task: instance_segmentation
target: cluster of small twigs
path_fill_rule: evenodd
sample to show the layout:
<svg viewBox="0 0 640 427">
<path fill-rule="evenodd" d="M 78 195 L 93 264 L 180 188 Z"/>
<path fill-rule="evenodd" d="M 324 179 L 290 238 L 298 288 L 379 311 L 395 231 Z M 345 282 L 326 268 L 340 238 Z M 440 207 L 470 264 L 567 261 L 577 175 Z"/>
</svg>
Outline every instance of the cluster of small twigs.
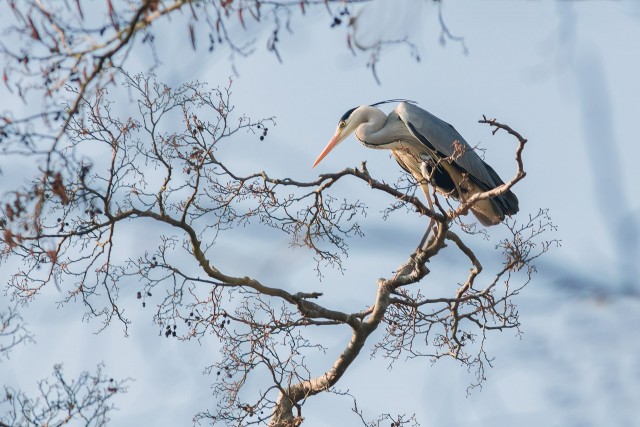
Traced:
<svg viewBox="0 0 640 427">
<path fill-rule="evenodd" d="M 38 382 L 38 394 L 34 397 L 30 397 L 18 390 L 5 386 L 0 401 L 0 427 L 19 426 L 60 426 L 65 425 L 75 420 L 82 420 L 82 424 L 89 427 L 98 427 L 105 426 L 109 420 L 109 414 L 114 408 L 112 401 L 114 397 L 127 391 L 127 383 L 131 380 L 116 380 L 107 376 L 103 372 L 103 366 L 99 365 L 94 373 L 84 372 L 77 378 L 70 380 L 63 375 L 63 369 L 61 365 L 55 365 L 52 377 Z"/>
<path fill-rule="evenodd" d="M 357 405 L 357 399 L 349 393 L 339 392 L 337 394 L 347 395 L 353 399 L 353 405 L 352 410 L 359 418 L 362 423 L 365 427 L 380 427 L 384 426 L 399 427 L 418 427 L 420 426 L 415 415 L 408 416 L 407 414 L 401 414 L 393 415 L 389 413 L 384 413 L 380 415 L 375 419 L 368 422 L 363 412 Z"/>
<path fill-rule="evenodd" d="M 27 327 L 22 317 L 18 311 L 17 306 L 7 307 L 6 311 L 0 311 L 0 359 L 5 357 L 8 358 L 11 350 L 21 344 L 33 342 L 33 335 Z"/>
</svg>

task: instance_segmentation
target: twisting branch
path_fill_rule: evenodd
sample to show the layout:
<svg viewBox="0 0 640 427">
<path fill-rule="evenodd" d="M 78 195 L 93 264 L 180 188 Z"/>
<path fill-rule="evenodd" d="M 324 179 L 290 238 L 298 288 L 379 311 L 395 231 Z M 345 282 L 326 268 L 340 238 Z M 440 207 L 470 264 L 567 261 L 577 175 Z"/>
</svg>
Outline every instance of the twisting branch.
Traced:
<svg viewBox="0 0 640 427">
<path fill-rule="evenodd" d="M 451 215 L 452 219 L 462 215 L 466 215 L 471 207 L 478 201 L 488 199 L 505 193 L 526 176 L 522 154 L 527 140 L 508 126 L 500 123 L 493 119 L 487 119 L 485 115 L 478 123 L 484 123 L 496 128 L 492 132 L 493 135 L 500 129 L 506 130 L 511 135 L 517 139 L 518 143 L 515 153 L 517 168 L 515 175 L 507 182 L 491 190 L 483 192 L 477 193 L 465 200 L 455 209 Z"/>
<path fill-rule="evenodd" d="M 488 119 L 483 114 L 483 119 L 478 122 L 488 124 L 491 126 L 496 128 L 492 132 L 494 135 L 501 129 L 506 131 L 517 139 L 519 144 L 517 148 L 515 157 L 517 164 L 517 172 L 515 178 L 522 179 L 526 174 L 524 171 L 524 166 L 522 156 L 522 152 L 527 141 L 521 134 L 514 130 L 509 126 L 496 121 L 495 119 Z"/>
</svg>

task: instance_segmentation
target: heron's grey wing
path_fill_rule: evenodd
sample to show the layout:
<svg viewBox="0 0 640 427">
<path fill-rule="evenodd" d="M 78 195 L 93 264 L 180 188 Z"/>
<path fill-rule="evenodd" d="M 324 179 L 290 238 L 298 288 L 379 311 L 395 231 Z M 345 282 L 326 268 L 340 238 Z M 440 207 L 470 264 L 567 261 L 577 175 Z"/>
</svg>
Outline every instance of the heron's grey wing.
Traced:
<svg viewBox="0 0 640 427">
<path fill-rule="evenodd" d="M 495 172 L 493 174 L 488 170 L 488 166 L 477 154 L 473 149 L 455 129 L 454 127 L 428 112 L 412 104 L 402 102 L 396 107 L 395 112 L 404 123 L 412 134 L 422 143 L 441 157 L 448 157 L 454 154 L 454 142 L 458 141 L 464 149 L 464 153 L 455 159 L 455 163 L 469 174 L 474 181 L 488 189 L 493 188 L 503 183 Z"/>
</svg>

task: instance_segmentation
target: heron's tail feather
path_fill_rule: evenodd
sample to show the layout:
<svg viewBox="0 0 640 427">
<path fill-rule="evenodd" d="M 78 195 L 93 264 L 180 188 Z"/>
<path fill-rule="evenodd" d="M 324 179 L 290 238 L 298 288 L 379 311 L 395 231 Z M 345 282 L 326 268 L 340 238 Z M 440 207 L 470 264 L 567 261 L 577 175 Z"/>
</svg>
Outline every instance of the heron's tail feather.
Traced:
<svg viewBox="0 0 640 427">
<path fill-rule="evenodd" d="M 504 219 L 504 215 L 499 205 L 492 199 L 488 199 L 484 200 L 479 200 L 470 208 L 474 215 L 484 227 L 496 225 L 500 223 Z"/>
<path fill-rule="evenodd" d="M 508 191 L 499 196 L 497 196 L 492 199 L 497 203 L 499 208 L 502 213 L 502 219 L 504 219 L 504 216 L 516 214 L 519 210 L 519 203 L 517 198 L 515 194 L 509 189 Z M 485 162 L 483 162 L 489 174 L 496 184 L 494 188 L 504 184 L 502 180 L 492 167 Z"/>
<path fill-rule="evenodd" d="M 512 215 L 516 214 L 519 210 L 519 203 L 518 199 L 514 193 L 510 190 L 505 193 L 495 198 L 500 207 L 505 215 Z"/>
</svg>

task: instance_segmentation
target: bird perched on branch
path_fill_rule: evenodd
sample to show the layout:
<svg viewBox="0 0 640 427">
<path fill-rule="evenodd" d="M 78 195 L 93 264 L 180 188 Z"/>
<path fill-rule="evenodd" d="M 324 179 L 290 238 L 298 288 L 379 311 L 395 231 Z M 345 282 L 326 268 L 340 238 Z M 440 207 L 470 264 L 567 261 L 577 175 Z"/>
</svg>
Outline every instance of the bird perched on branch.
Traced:
<svg viewBox="0 0 640 427">
<path fill-rule="evenodd" d="M 428 184 L 432 184 L 439 193 L 464 202 L 475 194 L 491 190 L 505 184 L 492 167 L 482 160 L 474 150 L 451 125 L 406 100 L 389 100 L 370 105 L 363 105 L 349 110 L 341 117 L 334 136 L 313 164 L 314 167 L 334 148 L 354 131 L 357 138 L 366 147 L 378 149 L 389 149 L 400 166 L 414 177 L 421 186 L 431 206 Z M 512 215 L 518 212 L 518 200 L 514 193 L 509 190 L 503 193 L 489 198 L 476 201 L 470 208 L 482 225 L 491 226 L 499 223 L 508 215 Z M 382 104 L 401 101 L 389 116 L 376 107 Z"/>
</svg>

